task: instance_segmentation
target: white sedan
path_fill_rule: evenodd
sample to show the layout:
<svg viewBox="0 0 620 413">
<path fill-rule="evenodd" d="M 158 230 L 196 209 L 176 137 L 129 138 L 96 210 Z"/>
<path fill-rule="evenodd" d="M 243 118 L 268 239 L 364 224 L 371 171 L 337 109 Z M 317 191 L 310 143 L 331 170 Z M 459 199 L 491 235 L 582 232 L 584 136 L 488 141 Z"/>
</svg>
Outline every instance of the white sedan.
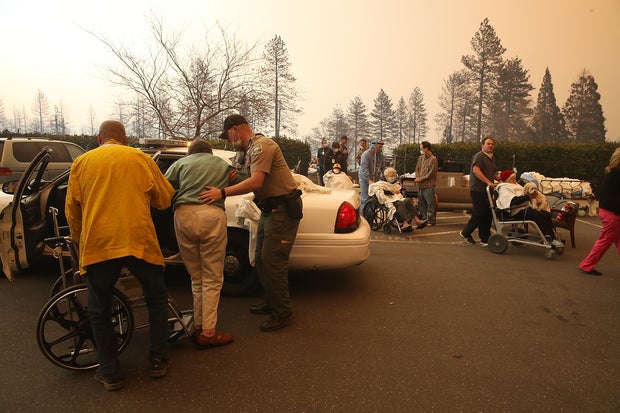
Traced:
<svg viewBox="0 0 620 413">
<path fill-rule="evenodd" d="M 360 200 L 356 190 L 333 190 L 328 193 L 314 192 L 310 186 L 303 191 L 304 214 L 291 255 L 289 266 L 291 270 L 319 270 L 344 268 L 362 264 L 370 254 L 370 229 L 368 223 L 358 215 Z M 58 223 L 62 227 L 66 227 L 64 208 L 69 170 L 47 183 L 41 178 L 51 154 L 44 150 L 33 161 L 21 180 L 4 186 L 3 190 L 14 193 L 11 204 L 0 209 L 0 256 L 4 273 L 10 279 L 36 262 L 44 255 L 51 255 L 52 251 L 44 244 L 43 239 L 55 236 L 50 207 L 59 209 Z M 256 218 L 252 212 L 255 208 L 251 195 L 231 196 L 226 198 L 226 211 L 228 219 L 228 240 L 223 291 L 228 294 L 241 294 L 254 290 L 259 284 L 253 265 L 254 237 Z M 182 264 L 174 234 L 171 210 L 152 212 L 161 247 L 168 264 Z M 185 152 L 171 151 L 155 151 L 152 155 L 161 169 L 165 170 L 172 163 L 183 156 Z M 214 154 L 230 162 L 235 152 L 214 150 Z"/>
</svg>

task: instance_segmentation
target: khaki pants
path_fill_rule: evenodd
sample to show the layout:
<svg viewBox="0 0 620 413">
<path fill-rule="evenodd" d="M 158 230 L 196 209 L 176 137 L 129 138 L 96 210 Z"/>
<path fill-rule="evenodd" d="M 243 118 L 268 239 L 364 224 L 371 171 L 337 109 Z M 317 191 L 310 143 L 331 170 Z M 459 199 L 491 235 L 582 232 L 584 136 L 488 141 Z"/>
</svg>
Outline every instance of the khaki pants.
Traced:
<svg viewBox="0 0 620 413">
<path fill-rule="evenodd" d="M 202 329 L 215 329 L 217 322 L 217 312 L 223 280 L 224 263 L 227 241 L 227 219 L 225 213 L 221 208 L 214 205 L 198 204 L 184 204 L 176 207 L 174 217 L 175 231 L 182 258 L 192 281 L 193 304 L 195 324 L 202 325 Z"/>
</svg>

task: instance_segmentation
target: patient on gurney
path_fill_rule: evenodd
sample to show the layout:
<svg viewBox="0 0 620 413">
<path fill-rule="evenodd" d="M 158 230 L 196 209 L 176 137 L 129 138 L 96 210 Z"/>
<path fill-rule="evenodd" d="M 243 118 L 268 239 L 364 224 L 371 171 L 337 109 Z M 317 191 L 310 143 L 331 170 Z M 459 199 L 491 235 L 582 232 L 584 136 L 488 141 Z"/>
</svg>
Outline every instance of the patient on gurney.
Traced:
<svg viewBox="0 0 620 413">
<path fill-rule="evenodd" d="M 549 243 L 554 246 L 563 246 L 563 243 L 555 239 L 555 235 L 550 212 L 546 210 L 536 210 L 530 206 L 530 200 L 537 195 L 525 193 L 525 188 L 516 182 L 516 174 L 511 170 L 503 170 L 500 175 L 500 179 L 501 183 L 496 188 L 498 195 L 496 203 L 498 208 L 505 210 L 509 210 L 510 220 L 530 220 L 535 222 Z"/>
</svg>

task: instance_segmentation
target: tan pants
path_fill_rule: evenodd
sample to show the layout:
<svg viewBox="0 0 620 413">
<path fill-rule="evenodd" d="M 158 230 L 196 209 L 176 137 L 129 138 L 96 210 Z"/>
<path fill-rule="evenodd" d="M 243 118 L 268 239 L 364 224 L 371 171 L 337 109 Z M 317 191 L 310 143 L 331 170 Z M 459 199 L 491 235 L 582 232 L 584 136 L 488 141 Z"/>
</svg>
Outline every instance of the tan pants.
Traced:
<svg viewBox="0 0 620 413">
<path fill-rule="evenodd" d="M 176 206 L 174 217 L 175 231 L 181 254 L 186 268 L 191 277 L 195 325 L 202 325 L 202 329 L 215 329 L 217 321 L 217 312 L 223 280 L 224 263 L 227 241 L 227 220 L 224 210 L 214 205 L 196 204 Z"/>
</svg>

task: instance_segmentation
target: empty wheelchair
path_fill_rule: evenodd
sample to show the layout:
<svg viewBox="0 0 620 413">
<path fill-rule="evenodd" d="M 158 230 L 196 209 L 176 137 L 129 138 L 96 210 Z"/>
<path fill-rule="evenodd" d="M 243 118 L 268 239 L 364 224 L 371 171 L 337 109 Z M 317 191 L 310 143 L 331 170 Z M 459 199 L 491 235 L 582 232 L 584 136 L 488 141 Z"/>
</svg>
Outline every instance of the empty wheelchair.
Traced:
<svg viewBox="0 0 620 413">
<path fill-rule="evenodd" d="M 62 236 L 54 218 L 56 236 L 45 240 L 46 244 L 55 251 L 55 257 L 59 260 L 61 272 L 60 276 L 52 288 L 51 297 L 40 311 L 36 329 L 37 344 L 45 357 L 58 366 L 72 370 L 89 370 L 98 367 L 98 359 L 97 348 L 88 318 L 88 290 L 79 273 L 79 262 L 77 250 L 69 236 Z M 111 317 L 119 347 L 119 352 L 124 351 L 130 341 L 134 329 L 145 328 L 148 324 L 135 325 L 134 309 L 146 306 L 139 282 L 125 269 L 119 279 L 113 292 Z M 189 336 L 193 321 L 193 312 L 189 310 L 179 310 L 172 298 L 168 297 L 169 320 L 169 342 L 175 341 L 185 336 Z M 50 208 L 52 215 L 57 214 L 57 210 Z M 69 261 L 69 268 L 65 268 L 67 257 Z"/>
</svg>

